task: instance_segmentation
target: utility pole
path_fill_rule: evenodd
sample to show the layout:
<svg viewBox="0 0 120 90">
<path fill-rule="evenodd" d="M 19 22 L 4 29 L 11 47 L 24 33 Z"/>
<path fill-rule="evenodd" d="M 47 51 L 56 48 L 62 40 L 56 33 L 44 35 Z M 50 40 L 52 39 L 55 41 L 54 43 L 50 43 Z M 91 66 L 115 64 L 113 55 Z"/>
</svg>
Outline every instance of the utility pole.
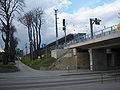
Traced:
<svg viewBox="0 0 120 90">
<path fill-rule="evenodd" d="M 57 21 L 58 17 L 57 19 L 57 13 L 58 9 L 56 9 L 55 12 L 55 19 L 56 31 L 56 49 L 58 49 L 58 30 Z"/>
<path fill-rule="evenodd" d="M 46 47 L 46 65 L 48 60 L 47 59 L 47 44 Z"/>
<path fill-rule="evenodd" d="M 93 26 L 94 22 L 93 21 L 92 23 L 93 19 L 90 19 L 90 25 L 91 35 L 91 39 L 93 39 Z"/>
<path fill-rule="evenodd" d="M 65 47 L 66 45 L 66 30 L 65 19 L 63 19 L 63 30 L 65 34 Z"/>
</svg>

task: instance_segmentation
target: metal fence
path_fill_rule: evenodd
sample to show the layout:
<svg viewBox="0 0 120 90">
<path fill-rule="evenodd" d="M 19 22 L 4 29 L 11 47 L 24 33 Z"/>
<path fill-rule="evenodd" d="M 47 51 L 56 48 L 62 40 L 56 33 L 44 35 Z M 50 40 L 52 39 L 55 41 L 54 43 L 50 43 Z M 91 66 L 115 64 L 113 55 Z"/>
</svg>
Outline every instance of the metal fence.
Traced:
<svg viewBox="0 0 120 90">
<path fill-rule="evenodd" d="M 62 49 L 67 46 L 71 46 L 70 45 L 82 42 L 93 39 L 102 37 L 108 35 L 115 33 L 120 32 L 120 30 L 116 30 L 115 24 L 114 26 L 108 27 L 101 30 L 97 31 L 93 33 L 93 38 L 91 38 L 91 34 L 87 34 L 83 36 L 85 37 L 78 39 L 74 38 L 74 39 L 70 41 L 63 44 L 59 44 L 58 47 L 58 49 Z M 53 47 L 52 50 L 56 49 L 57 48 Z"/>
<path fill-rule="evenodd" d="M 106 82 L 111 81 L 116 82 L 120 82 L 120 69 L 115 69 L 117 70 L 103 71 L 97 71 L 87 72 L 83 73 L 85 72 L 81 73 L 77 73 L 79 72 L 79 70 L 76 71 L 78 72 L 74 74 L 73 73 L 71 74 L 66 75 L 68 74 L 64 75 L 61 76 L 69 76 L 67 75 L 72 76 L 70 75 L 74 76 L 73 75 L 81 76 L 85 79 L 80 79 L 81 83 L 92 83 L 101 82 L 99 83 L 104 84 Z M 68 73 L 73 72 L 73 71 L 69 69 L 68 72 Z"/>
<path fill-rule="evenodd" d="M 97 31 L 93 33 L 93 38 L 91 38 L 91 34 L 87 34 L 83 37 L 85 38 L 79 39 L 75 39 L 74 37 L 74 39 L 70 41 L 65 44 L 61 45 L 59 45 L 59 48 L 65 48 L 63 47 L 67 46 L 81 42 L 82 42 L 93 39 L 102 37 L 108 35 L 115 33 L 120 32 L 120 31 L 116 30 L 116 27 L 114 26 L 110 26 L 112 27 L 108 27 L 104 29 Z"/>
</svg>

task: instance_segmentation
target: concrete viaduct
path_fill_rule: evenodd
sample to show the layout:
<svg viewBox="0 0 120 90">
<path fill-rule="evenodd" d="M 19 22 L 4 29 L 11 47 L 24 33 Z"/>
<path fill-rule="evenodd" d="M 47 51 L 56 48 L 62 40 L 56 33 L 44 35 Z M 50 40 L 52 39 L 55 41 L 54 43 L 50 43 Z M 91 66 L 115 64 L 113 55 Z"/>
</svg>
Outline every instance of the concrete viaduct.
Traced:
<svg viewBox="0 0 120 90">
<path fill-rule="evenodd" d="M 64 48 L 67 49 L 73 49 L 73 53 L 87 53 L 89 54 L 84 54 L 83 58 L 84 57 L 89 57 L 89 58 L 87 62 L 88 64 L 84 64 L 83 67 L 88 67 L 89 64 L 89 68 L 91 70 L 104 70 L 113 69 L 120 68 L 120 31 L 118 31 L 114 29 L 111 26 L 111 30 L 109 30 L 105 32 L 101 31 L 103 33 L 96 34 L 93 39 L 88 39 L 86 38 L 85 40 L 75 43 L 69 45 Z M 77 64 L 77 67 L 81 68 L 82 66 L 79 64 Z M 86 65 L 88 66 L 85 66 Z"/>
</svg>

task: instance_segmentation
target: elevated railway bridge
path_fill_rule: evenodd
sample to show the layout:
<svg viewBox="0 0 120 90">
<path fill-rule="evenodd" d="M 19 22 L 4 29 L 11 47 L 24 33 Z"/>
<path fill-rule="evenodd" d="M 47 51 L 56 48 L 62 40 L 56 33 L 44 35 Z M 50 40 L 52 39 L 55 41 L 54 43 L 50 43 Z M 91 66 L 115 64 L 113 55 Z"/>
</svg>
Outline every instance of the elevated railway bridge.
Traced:
<svg viewBox="0 0 120 90">
<path fill-rule="evenodd" d="M 111 69 L 120 68 L 120 30 L 116 30 L 116 27 L 114 26 L 112 26 L 96 32 L 93 34 L 93 38 L 92 39 L 90 34 L 87 35 L 82 39 L 77 40 L 75 39 L 67 43 L 67 45 L 63 48 L 66 49 L 73 49 L 74 56 L 75 55 L 81 55 L 79 54 L 85 53 L 87 53 L 82 56 L 82 59 L 81 61 L 85 62 L 84 61 L 85 57 L 89 57 L 89 59 L 87 60 L 85 60 L 87 64 L 86 64 L 80 65 L 78 62 L 77 67 L 80 68 L 81 68 L 85 66 L 86 65 L 88 65 L 85 67 L 89 67 L 90 70 L 106 70 Z M 81 58 L 79 56 L 77 57 Z"/>
</svg>

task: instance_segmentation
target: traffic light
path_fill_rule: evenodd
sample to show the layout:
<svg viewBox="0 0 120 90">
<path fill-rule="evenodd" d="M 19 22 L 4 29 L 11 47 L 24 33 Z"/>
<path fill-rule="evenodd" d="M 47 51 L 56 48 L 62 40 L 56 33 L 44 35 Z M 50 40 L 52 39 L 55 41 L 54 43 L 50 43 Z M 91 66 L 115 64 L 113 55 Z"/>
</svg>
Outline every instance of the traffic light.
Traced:
<svg viewBox="0 0 120 90">
<path fill-rule="evenodd" d="M 100 25 L 100 22 L 98 21 L 95 22 L 96 25 Z"/>
<path fill-rule="evenodd" d="M 96 18 L 95 19 L 94 21 L 96 25 L 100 25 L 100 21 L 102 21 Z"/>
<path fill-rule="evenodd" d="M 65 26 L 64 25 L 63 30 L 66 30 Z"/>
<path fill-rule="evenodd" d="M 65 19 L 63 19 L 63 26 L 65 26 Z"/>
</svg>

